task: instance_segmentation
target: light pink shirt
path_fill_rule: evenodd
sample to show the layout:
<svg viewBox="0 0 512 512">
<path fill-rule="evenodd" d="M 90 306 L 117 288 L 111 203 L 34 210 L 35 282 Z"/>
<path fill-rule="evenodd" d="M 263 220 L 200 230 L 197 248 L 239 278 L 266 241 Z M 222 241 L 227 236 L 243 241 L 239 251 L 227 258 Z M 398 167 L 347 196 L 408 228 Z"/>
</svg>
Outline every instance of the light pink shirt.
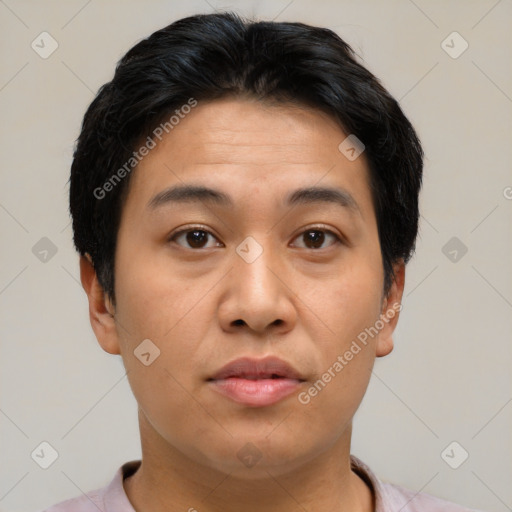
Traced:
<svg viewBox="0 0 512 512">
<path fill-rule="evenodd" d="M 395 485 L 381 482 L 365 464 L 355 456 L 351 456 L 351 465 L 353 470 L 371 487 L 375 497 L 375 512 L 478 512 L 476 511 L 435 497 L 424 493 L 417 493 Z M 84 495 L 64 501 L 50 507 L 41 512 L 135 512 L 125 492 L 123 485 L 123 480 L 134 473 L 140 465 L 141 460 L 134 460 L 124 464 L 119 468 L 110 484 L 103 488 L 91 491 Z"/>
</svg>

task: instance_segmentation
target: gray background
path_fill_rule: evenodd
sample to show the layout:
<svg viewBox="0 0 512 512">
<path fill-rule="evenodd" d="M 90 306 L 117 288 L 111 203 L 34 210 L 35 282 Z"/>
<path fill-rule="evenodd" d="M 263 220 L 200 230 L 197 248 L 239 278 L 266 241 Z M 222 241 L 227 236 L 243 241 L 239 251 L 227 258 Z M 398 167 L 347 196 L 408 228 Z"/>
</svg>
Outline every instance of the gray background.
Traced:
<svg viewBox="0 0 512 512">
<path fill-rule="evenodd" d="M 111 79 L 116 61 L 137 41 L 174 20 L 190 14 L 231 8 L 243 14 L 283 21 L 298 21 L 330 27 L 345 38 L 401 104 L 420 134 L 426 154 L 425 178 L 421 201 L 422 220 L 416 255 L 408 267 L 404 303 L 392 355 L 376 362 L 374 378 L 356 418 L 352 452 L 364 460 L 383 479 L 477 508 L 497 512 L 512 510 L 512 391 L 510 366 L 512 347 L 511 197 L 512 51 L 512 1 L 302 1 L 125 1 L 26 1 L 0 0 L 1 46 L 0 95 L 2 152 L 0 202 L 1 254 L 0 277 L 1 352 L 0 457 L 0 511 L 33 511 L 108 483 L 121 463 L 140 457 L 136 409 L 120 358 L 101 351 L 89 326 L 86 297 L 78 281 L 78 260 L 71 243 L 72 234 L 67 211 L 67 183 L 72 151 L 84 111 L 101 85 Z M 43 440 L 49 442 L 60 455 L 48 469 L 42 469 L 30 456 Z M 58 42 L 58 49 L 45 60 L 30 45 L 45 30 Z M 440 455 L 453 440 L 460 444 L 447 451 L 452 466 L 460 461 L 465 449 L 470 457 L 455 470 Z M 448 36 L 456 30 L 470 46 L 458 58 L 452 57 L 463 48 L 463 40 Z M 46 236 L 58 251 L 43 253 L 49 248 Z"/>
</svg>

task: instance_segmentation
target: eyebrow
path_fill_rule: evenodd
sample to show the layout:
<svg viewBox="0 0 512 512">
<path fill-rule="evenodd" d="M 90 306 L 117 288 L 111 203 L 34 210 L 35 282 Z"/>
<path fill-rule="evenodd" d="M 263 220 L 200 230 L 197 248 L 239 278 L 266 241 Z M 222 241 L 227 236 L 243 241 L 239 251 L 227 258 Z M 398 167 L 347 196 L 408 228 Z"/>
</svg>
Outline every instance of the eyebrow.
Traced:
<svg viewBox="0 0 512 512">
<path fill-rule="evenodd" d="M 233 199 L 222 191 L 199 185 L 187 184 L 189 185 L 175 185 L 164 190 L 155 195 L 148 203 L 147 207 L 152 210 L 156 209 L 174 202 L 179 203 L 204 202 L 225 207 L 233 207 L 234 203 Z M 291 206 L 307 204 L 324 203 L 333 203 L 345 208 L 352 213 L 357 213 L 361 216 L 361 210 L 358 204 L 354 198 L 347 190 L 338 188 L 313 186 L 311 187 L 302 188 L 292 191 L 285 199 L 284 204 Z"/>
</svg>

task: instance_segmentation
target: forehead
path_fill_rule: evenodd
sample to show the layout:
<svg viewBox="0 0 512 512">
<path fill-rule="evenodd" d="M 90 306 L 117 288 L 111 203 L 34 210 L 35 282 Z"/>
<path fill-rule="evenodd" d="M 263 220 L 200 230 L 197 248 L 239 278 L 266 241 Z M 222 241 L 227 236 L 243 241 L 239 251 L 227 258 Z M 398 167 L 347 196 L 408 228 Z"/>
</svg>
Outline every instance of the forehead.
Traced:
<svg viewBox="0 0 512 512">
<path fill-rule="evenodd" d="M 354 197 L 364 217 L 372 211 L 367 165 L 364 153 L 354 161 L 350 161 L 339 151 L 338 146 L 347 136 L 336 122 L 326 114 L 314 109 L 290 104 L 272 105 L 245 99 L 223 99 L 199 104 L 183 117 L 142 160 L 131 178 L 128 200 L 139 209 L 147 209 L 156 196 L 173 185 L 189 183 L 225 190 L 228 195 L 249 198 L 258 195 L 261 208 L 265 203 L 265 198 L 282 197 L 299 188 L 317 186 L 342 188 Z"/>
<path fill-rule="evenodd" d="M 337 139 L 344 136 L 341 130 L 333 119 L 318 110 L 292 104 L 271 105 L 267 103 L 248 99 L 226 99 L 201 103 L 189 114 L 182 119 L 169 135 L 174 135 L 165 138 L 161 146 L 176 146 L 185 139 L 187 144 L 180 147 L 182 156 L 200 163 L 202 157 L 206 157 L 209 164 L 215 163 L 215 157 L 219 157 L 219 162 L 228 161 L 233 164 L 256 165 L 260 163 L 309 164 L 319 161 L 318 152 L 325 148 L 331 141 L 324 140 L 328 132 Z"/>
</svg>

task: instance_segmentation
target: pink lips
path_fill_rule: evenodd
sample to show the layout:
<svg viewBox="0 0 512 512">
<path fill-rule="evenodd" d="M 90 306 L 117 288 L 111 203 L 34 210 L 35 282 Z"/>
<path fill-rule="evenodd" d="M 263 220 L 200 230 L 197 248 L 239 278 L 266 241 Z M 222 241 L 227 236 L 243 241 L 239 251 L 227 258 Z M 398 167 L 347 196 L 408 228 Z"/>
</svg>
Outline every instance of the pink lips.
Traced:
<svg viewBox="0 0 512 512">
<path fill-rule="evenodd" d="M 209 380 L 213 389 L 223 395 L 239 403 L 252 407 L 261 407 L 271 405 L 278 402 L 298 389 L 303 381 L 299 373 L 288 364 L 280 359 L 271 356 L 263 359 L 240 358 L 227 364 Z"/>
</svg>

